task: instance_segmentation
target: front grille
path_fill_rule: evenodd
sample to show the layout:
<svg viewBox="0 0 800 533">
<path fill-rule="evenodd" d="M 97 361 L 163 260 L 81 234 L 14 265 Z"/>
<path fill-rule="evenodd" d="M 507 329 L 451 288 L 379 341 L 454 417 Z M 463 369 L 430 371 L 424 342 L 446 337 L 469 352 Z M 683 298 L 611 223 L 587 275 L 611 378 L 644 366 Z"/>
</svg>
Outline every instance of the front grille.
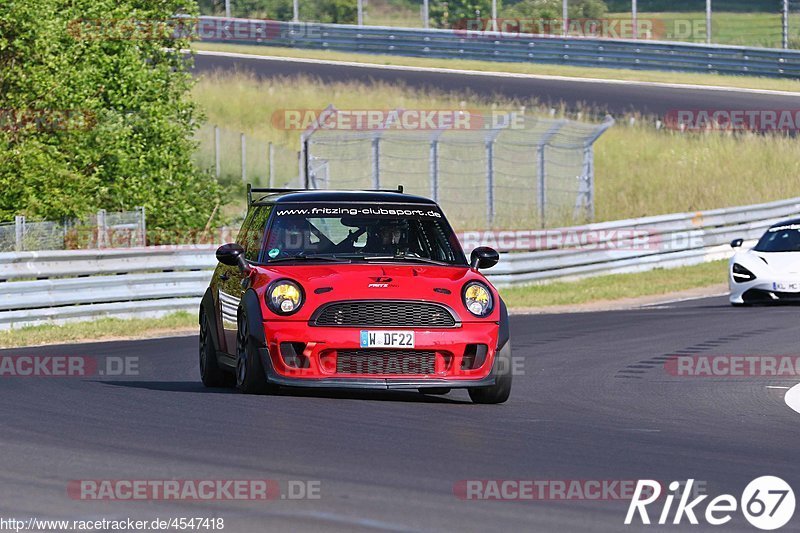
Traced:
<svg viewBox="0 0 800 533">
<path fill-rule="evenodd" d="M 339 350 L 337 356 L 337 374 L 394 375 L 427 375 L 434 374 L 436 354 L 434 351 L 421 351 L 382 349 L 371 349 L 367 350 Z"/>
<path fill-rule="evenodd" d="M 453 316 L 444 306 L 428 303 L 385 301 L 342 302 L 331 304 L 322 309 L 314 321 L 314 325 L 321 326 L 380 327 L 406 327 L 439 328 L 453 327 L 457 324 Z"/>
<path fill-rule="evenodd" d="M 800 302 L 800 293 L 792 293 L 786 292 L 770 291 L 759 289 L 750 289 L 743 294 L 743 300 L 747 303 L 768 303 L 791 302 L 793 303 Z M 775 295 L 774 299 L 771 295 Z"/>
</svg>

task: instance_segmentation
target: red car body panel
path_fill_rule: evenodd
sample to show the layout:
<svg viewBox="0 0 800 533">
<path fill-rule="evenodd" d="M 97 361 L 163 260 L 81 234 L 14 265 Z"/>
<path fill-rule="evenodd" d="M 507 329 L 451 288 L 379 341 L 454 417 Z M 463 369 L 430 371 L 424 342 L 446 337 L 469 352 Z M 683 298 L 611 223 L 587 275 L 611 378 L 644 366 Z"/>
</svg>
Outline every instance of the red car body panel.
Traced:
<svg viewBox="0 0 800 533">
<path fill-rule="evenodd" d="M 294 265 L 290 267 L 255 267 L 252 274 L 253 288 L 260 300 L 266 340 L 272 368 L 281 377 L 296 379 L 342 378 L 348 379 L 375 378 L 374 374 L 336 374 L 335 363 L 327 362 L 341 350 L 360 350 L 359 334 L 363 330 L 414 330 L 416 337 L 415 350 L 436 352 L 436 371 L 434 375 L 413 373 L 381 376 L 383 380 L 403 380 L 411 377 L 426 380 L 446 379 L 459 380 L 485 379 L 491 371 L 498 339 L 499 305 L 486 318 L 477 318 L 467 311 L 462 302 L 462 288 L 470 281 L 481 281 L 489 285 L 496 302 L 499 296 L 482 275 L 466 267 L 385 264 L 353 265 Z M 310 325 L 313 313 L 325 304 L 347 301 L 371 301 L 375 300 L 425 302 L 441 304 L 453 311 L 460 323 L 453 328 L 364 327 L 323 327 Z M 276 315 L 267 307 L 264 296 L 270 282 L 288 278 L 304 287 L 306 300 L 302 308 L 291 316 Z M 285 342 L 307 343 L 304 355 L 309 361 L 308 369 L 288 367 L 281 354 L 280 345 Z M 462 369 L 462 359 L 468 344 L 480 344 L 488 346 L 488 353 L 483 365 L 474 369 Z"/>
</svg>

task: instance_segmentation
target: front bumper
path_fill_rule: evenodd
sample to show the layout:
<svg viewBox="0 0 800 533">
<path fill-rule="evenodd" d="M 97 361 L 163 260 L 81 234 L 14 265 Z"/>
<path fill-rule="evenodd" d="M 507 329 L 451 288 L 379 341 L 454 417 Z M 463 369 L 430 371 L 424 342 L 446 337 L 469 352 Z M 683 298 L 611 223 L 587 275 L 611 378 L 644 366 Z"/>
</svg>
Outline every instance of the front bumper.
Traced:
<svg viewBox="0 0 800 533">
<path fill-rule="evenodd" d="M 378 370 L 359 367 L 359 371 L 345 370 L 338 364 L 339 353 L 357 351 L 369 353 L 372 349 L 362 349 L 360 345 L 360 333 L 363 328 L 337 327 L 310 327 L 307 322 L 271 322 L 264 325 L 268 345 L 259 350 L 268 381 L 278 385 L 323 388 L 345 388 L 387 390 L 398 389 L 487 387 L 495 384 L 494 364 L 496 359 L 499 329 L 496 322 L 464 323 L 455 328 L 433 329 L 404 328 L 415 330 L 416 344 L 413 350 L 396 351 L 399 355 L 414 358 L 415 354 L 435 354 L 435 362 L 423 373 L 416 372 L 419 366 L 412 365 L 407 373 L 403 367 L 394 368 L 391 374 Z M 298 348 L 287 357 L 287 347 L 291 345 Z M 368 328 L 374 330 L 396 328 Z"/>
<path fill-rule="evenodd" d="M 731 279 L 729 280 L 730 292 L 729 299 L 731 303 L 741 304 L 745 303 L 749 304 L 766 303 L 796 303 L 800 302 L 800 292 L 780 290 L 781 283 L 785 286 L 796 285 L 796 280 L 788 281 L 784 280 L 758 279 L 748 282 L 742 283 L 738 283 Z"/>
</svg>

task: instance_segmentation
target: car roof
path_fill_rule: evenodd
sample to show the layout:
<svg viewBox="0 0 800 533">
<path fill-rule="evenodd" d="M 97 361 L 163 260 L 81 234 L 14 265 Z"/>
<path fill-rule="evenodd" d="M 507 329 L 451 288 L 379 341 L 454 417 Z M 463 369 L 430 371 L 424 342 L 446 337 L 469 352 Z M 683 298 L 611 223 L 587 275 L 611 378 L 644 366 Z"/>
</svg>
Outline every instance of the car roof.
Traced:
<svg viewBox="0 0 800 533">
<path fill-rule="evenodd" d="M 277 203 L 316 202 L 321 203 L 346 203 L 350 202 L 373 203 L 419 204 L 435 206 L 436 202 L 428 198 L 392 191 L 353 191 L 331 190 L 310 190 L 306 191 L 292 191 L 271 193 L 263 195 L 258 193 L 254 200 L 254 204 Z"/>
<path fill-rule="evenodd" d="M 782 221 L 771 226 L 770 229 L 778 227 L 780 227 L 792 225 L 800 225 L 800 218 L 797 218 L 793 219 Z"/>
</svg>

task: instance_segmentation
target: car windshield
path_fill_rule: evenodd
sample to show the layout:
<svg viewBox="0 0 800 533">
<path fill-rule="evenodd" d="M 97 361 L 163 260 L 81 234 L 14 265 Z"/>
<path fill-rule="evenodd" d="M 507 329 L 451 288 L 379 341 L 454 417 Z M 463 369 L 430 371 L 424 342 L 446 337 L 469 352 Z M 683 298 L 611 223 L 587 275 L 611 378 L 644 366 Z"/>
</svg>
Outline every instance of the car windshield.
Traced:
<svg viewBox="0 0 800 533">
<path fill-rule="evenodd" d="M 263 263 L 293 260 L 390 261 L 399 261 L 465 265 L 466 260 L 455 235 L 439 209 L 431 205 L 346 205 L 299 205 L 277 206 L 265 243 L 262 256 Z"/>
<path fill-rule="evenodd" d="M 800 251 L 800 224 L 794 224 L 770 228 L 760 239 L 754 250 L 762 252 L 796 252 Z"/>
</svg>

